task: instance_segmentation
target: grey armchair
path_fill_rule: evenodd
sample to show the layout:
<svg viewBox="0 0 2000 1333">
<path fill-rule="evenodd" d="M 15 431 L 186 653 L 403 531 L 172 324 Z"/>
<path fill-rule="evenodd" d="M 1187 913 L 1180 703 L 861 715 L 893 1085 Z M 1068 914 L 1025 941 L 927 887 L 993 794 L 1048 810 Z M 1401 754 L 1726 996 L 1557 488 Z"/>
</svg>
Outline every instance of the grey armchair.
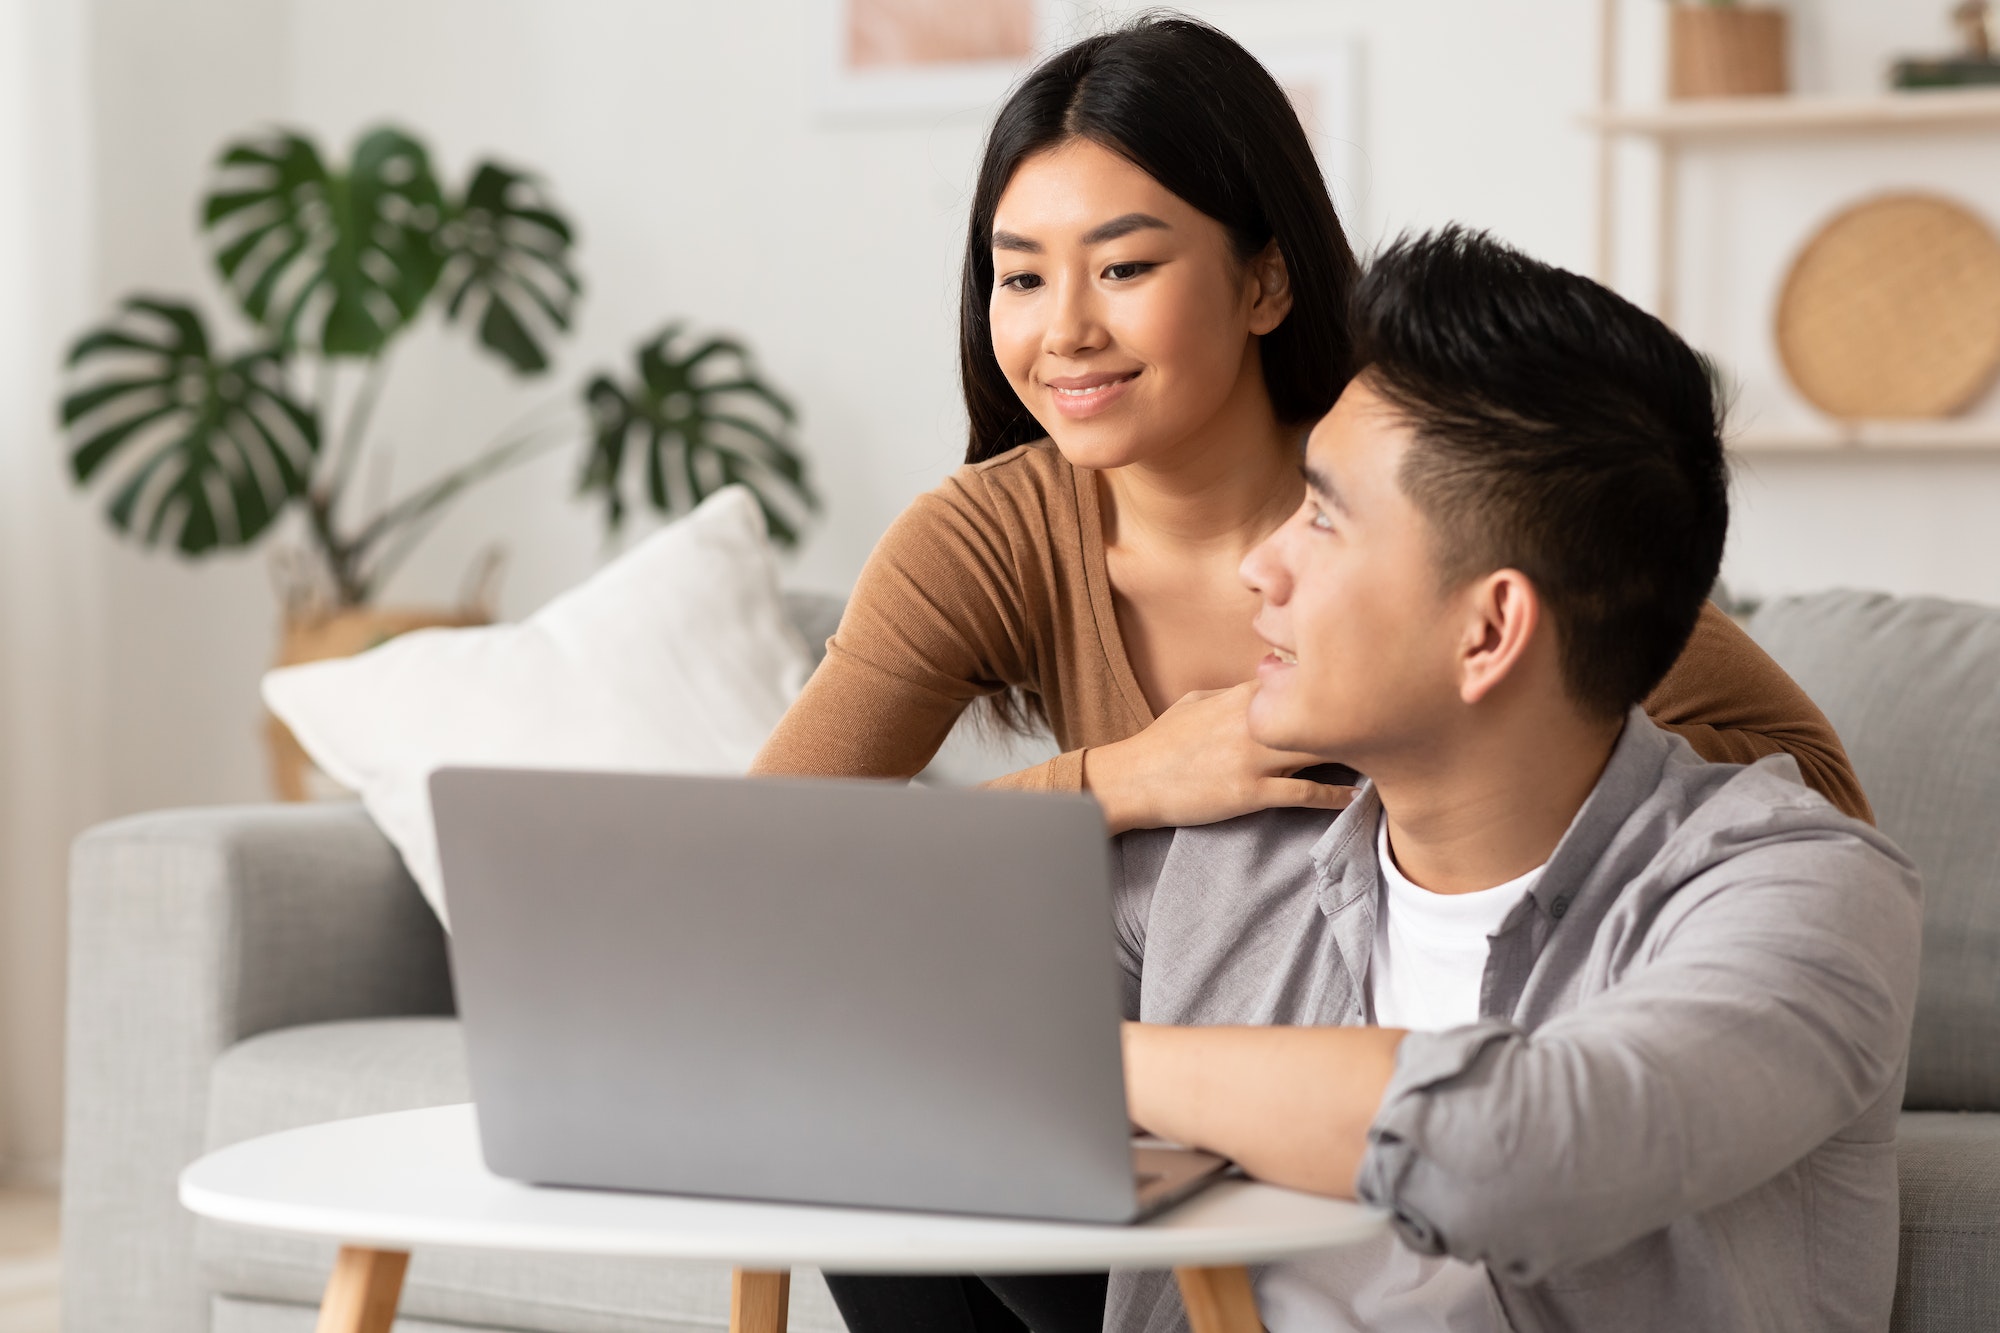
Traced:
<svg viewBox="0 0 2000 1333">
<path fill-rule="evenodd" d="M 332 1252 L 315 1244 L 195 1223 L 174 1200 L 177 1171 L 205 1149 L 293 1125 L 467 1097 L 441 933 L 392 850 L 356 806 L 291 806 L 159 813 L 102 826 L 78 842 L 72 872 L 70 1091 L 64 1208 L 65 1322 L 69 1333 L 308 1333 Z M 1926 960 L 1899 1157 L 1903 1182 L 1903 1244 L 1894 1328 L 1927 1332 L 2000 1327 L 2000 819 L 2000 610 L 1830 593 L 1764 607 L 1751 629 L 1834 718 L 1886 829 L 1910 851 L 1926 875 Z M 432 1251 L 415 1257 L 398 1329 L 646 1333 L 726 1327 L 726 1275 L 703 1267 Z M 804 1274 L 794 1288 L 793 1326 L 805 1330 L 841 1327 L 821 1284 Z"/>
</svg>

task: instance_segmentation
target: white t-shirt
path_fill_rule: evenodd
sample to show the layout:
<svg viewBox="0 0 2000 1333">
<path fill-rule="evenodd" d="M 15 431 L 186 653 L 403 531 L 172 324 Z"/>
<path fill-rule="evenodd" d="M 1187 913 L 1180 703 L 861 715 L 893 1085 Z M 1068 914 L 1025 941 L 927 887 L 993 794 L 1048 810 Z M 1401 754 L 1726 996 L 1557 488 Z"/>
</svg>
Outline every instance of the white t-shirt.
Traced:
<svg viewBox="0 0 2000 1333">
<path fill-rule="evenodd" d="M 1260 1310 L 1271 1333 L 1341 1330 L 1364 1333 L 1502 1333 L 1507 1325 L 1483 1266 L 1443 1256 L 1421 1256 L 1387 1233 L 1371 1242 L 1310 1261 L 1274 1265 L 1259 1274 L 1256 1285 Z M 1541 874 L 1541 867 L 1495 888 L 1456 895 L 1432 893 L 1404 877 L 1391 855 L 1385 818 L 1377 827 L 1381 885 L 1368 981 L 1375 1025 L 1432 1031 L 1467 1025 L 1480 1019 L 1480 998 L 1490 938 Z"/>
</svg>

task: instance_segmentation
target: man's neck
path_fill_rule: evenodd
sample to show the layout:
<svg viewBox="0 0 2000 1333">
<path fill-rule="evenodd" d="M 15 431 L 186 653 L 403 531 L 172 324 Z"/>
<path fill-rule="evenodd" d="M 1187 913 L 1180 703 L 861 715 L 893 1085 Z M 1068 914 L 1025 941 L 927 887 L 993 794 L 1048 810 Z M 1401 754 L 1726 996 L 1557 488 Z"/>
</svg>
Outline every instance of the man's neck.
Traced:
<svg viewBox="0 0 2000 1333">
<path fill-rule="evenodd" d="M 1451 735 L 1437 737 L 1422 750 L 1370 773 L 1383 805 L 1392 853 L 1405 878 L 1432 892 L 1454 894 L 1489 889 L 1518 878 L 1546 862 L 1601 777 L 1622 729 L 1623 719 L 1603 720 L 1581 717 L 1565 706 L 1542 709 L 1517 709 L 1506 719 L 1474 718 Z"/>
</svg>

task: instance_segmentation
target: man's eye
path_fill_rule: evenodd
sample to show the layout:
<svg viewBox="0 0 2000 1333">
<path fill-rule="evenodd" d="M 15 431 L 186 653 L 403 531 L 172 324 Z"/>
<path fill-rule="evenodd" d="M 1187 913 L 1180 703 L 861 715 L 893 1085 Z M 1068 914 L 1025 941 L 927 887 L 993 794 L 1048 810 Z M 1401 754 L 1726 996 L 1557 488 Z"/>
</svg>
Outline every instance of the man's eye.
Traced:
<svg viewBox="0 0 2000 1333">
<path fill-rule="evenodd" d="M 1030 273 L 1019 273 L 1006 276 L 1000 280 L 999 286 L 1005 289 L 1020 292 L 1032 291 L 1042 286 L 1042 280 L 1038 275 Z"/>
<path fill-rule="evenodd" d="M 1316 505 L 1308 504 L 1309 523 L 1317 529 L 1329 531 L 1333 530 L 1333 525 L 1329 517 L 1323 509 Z"/>
<path fill-rule="evenodd" d="M 1139 276 L 1156 266 L 1150 263 L 1133 261 L 1108 265 L 1103 274 L 1109 281 L 1124 281 Z"/>
</svg>

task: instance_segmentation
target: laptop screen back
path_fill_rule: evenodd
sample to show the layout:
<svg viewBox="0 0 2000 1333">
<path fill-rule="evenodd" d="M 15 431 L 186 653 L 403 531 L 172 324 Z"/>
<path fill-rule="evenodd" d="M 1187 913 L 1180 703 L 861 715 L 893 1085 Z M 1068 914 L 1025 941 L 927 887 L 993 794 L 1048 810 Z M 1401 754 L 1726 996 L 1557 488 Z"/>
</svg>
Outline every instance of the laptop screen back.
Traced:
<svg viewBox="0 0 2000 1333">
<path fill-rule="evenodd" d="M 1089 798 L 924 789 L 889 784 L 447 768 L 431 779 L 457 986 L 486 1157 L 496 1174 L 543 1183 L 1098 1221 L 1124 1221 L 1135 1209 L 1118 1038 L 1119 1004 L 1102 814 Z"/>
</svg>

